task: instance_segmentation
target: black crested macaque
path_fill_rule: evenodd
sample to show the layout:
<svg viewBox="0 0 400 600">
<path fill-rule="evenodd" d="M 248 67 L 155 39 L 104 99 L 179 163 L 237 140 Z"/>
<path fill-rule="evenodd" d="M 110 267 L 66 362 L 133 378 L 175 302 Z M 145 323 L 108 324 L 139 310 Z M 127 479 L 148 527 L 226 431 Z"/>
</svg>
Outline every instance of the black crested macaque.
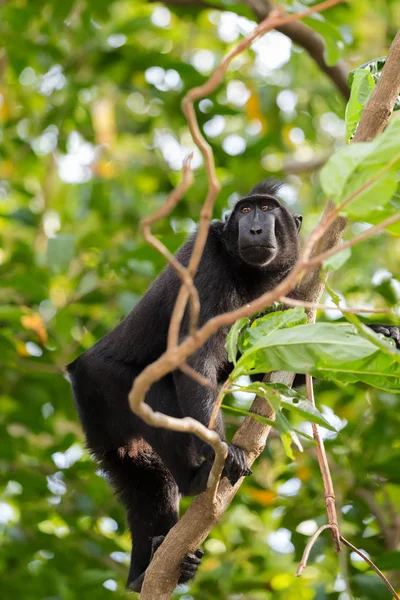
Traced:
<svg viewBox="0 0 400 600">
<path fill-rule="evenodd" d="M 166 350 L 169 323 L 181 282 L 169 265 L 155 281 L 129 315 L 113 330 L 67 367 L 89 450 L 93 453 L 125 507 L 133 542 L 127 586 L 130 590 L 140 591 L 146 570 L 156 549 L 177 521 L 180 495 L 195 495 L 205 490 L 211 465 L 205 445 L 194 435 L 150 427 L 130 411 L 128 395 L 135 377 Z M 225 222 L 215 221 L 210 224 L 208 238 L 195 280 L 201 301 L 200 325 L 218 314 L 236 309 L 272 289 L 291 271 L 299 256 L 299 233 L 302 217 L 291 213 L 276 197 L 280 184 L 272 180 L 266 180 L 256 185 L 247 196 L 239 199 Z M 190 416 L 208 426 L 216 394 L 177 369 L 153 384 L 145 400 L 153 409 L 176 417 Z M 230 370 L 225 349 L 226 328 L 217 332 L 188 361 L 191 367 L 208 379 L 215 387 L 225 379 Z M 233 485 L 240 477 L 250 474 L 243 450 L 231 444 L 223 473 Z M 194 577 L 203 554 L 200 550 L 186 556 L 181 566 L 180 584 Z M 182 265 L 188 265 L 195 237 L 191 236 L 176 254 Z M 188 316 L 186 312 L 182 325 L 181 337 L 188 334 Z M 220 414 L 216 426 L 217 431 L 224 437 L 222 418 Z"/>
<path fill-rule="evenodd" d="M 100 464 L 125 507 L 133 544 L 127 588 L 140 591 L 146 569 L 156 548 L 177 521 L 180 495 L 195 495 L 205 490 L 212 461 L 204 459 L 205 444 L 194 435 L 150 427 L 130 411 L 128 395 L 135 377 L 166 350 L 167 336 L 171 316 L 181 281 L 171 267 L 167 266 L 127 317 L 113 330 L 68 366 L 74 394 L 86 437 L 87 445 Z M 276 197 L 280 184 L 270 179 L 256 185 L 247 196 L 238 201 L 225 222 L 215 221 L 210 224 L 208 238 L 195 280 L 201 301 L 200 326 L 216 315 L 238 308 L 276 286 L 291 270 L 299 256 L 299 232 L 302 218 L 291 213 Z M 152 385 L 145 401 L 154 409 L 176 417 L 191 416 L 208 426 L 216 394 L 178 370 Z M 216 387 L 230 370 L 224 345 L 227 332 L 226 328 L 218 332 L 188 360 L 189 365 L 203 375 Z M 249 472 L 243 450 L 230 444 L 224 474 L 233 483 Z M 185 583 L 194 577 L 202 556 L 201 550 L 187 556 L 182 564 L 180 582 Z M 180 262 L 187 266 L 193 247 L 195 236 L 191 236 L 176 254 Z M 181 336 L 188 334 L 188 314 L 184 315 Z M 215 429 L 224 436 L 222 419 L 220 414 Z"/>
</svg>

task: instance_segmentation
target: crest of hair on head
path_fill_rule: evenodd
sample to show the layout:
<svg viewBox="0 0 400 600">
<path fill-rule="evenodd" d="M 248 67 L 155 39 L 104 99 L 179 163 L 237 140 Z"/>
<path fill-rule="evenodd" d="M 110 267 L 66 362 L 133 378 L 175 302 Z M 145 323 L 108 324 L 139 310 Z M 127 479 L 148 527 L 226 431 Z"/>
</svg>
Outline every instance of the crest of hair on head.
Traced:
<svg viewBox="0 0 400 600">
<path fill-rule="evenodd" d="M 279 181 L 273 178 L 267 178 L 258 183 L 249 191 L 248 196 L 259 195 L 276 196 L 276 195 L 283 184 Z"/>
</svg>

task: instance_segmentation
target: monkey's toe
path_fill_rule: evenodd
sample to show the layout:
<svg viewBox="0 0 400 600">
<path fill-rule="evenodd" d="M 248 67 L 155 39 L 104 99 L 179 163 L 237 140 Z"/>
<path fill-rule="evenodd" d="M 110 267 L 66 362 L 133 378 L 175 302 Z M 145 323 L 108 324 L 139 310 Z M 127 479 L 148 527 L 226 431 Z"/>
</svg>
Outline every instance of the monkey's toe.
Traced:
<svg viewBox="0 0 400 600">
<path fill-rule="evenodd" d="M 181 572 L 179 580 L 179 584 L 183 584 L 193 580 L 196 574 L 202 558 L 204 555 L 204 550 L 198 549 L 193 553 L 189 553 L 184 559 L 181 564 Z"/>
</svg>

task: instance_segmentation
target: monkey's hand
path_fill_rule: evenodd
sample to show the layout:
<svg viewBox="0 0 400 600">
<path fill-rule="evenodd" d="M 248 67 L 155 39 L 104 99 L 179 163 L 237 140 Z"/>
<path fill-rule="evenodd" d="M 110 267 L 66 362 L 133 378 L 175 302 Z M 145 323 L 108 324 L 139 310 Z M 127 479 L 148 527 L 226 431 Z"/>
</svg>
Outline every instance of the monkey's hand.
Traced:
<svg viewBox="0 0 400 600">
<path fill-rule="evenodd" d="M 370 324 L 369 327 L 375 332 L 383 335 L 394 340 L 398 349 L 400 349 L 400 328 L 395 326 L 384 325 L 374 324 Z"/>
<path fill-rule="evenodd" d="M 228 444 L 228 454 L 226 458 L 224 469 L 222 473 L 222 477 L 227 477 L 231 484 L 231 485 L 235 485 L 236 483 L 241 477 L 251 475 L 252 471 L 247 464 L 247 458 L 244 450 L 241 448 L 232 444 Z M 211 446 L 205 445 L 203 453 L 206 459 L 213 462 L 215 454 Z"/>
</svg>

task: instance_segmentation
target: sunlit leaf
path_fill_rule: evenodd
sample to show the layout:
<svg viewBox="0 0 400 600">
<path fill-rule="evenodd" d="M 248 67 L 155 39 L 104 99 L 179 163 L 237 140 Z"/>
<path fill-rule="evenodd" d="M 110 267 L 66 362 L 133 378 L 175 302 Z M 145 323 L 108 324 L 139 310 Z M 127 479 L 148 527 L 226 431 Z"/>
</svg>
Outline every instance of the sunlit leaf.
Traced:
<svg viewBox="0 0 400 600">
<path fill-rule="evenodd" d="M 236 365 L 236 358 L 238 350 L 238 340 L 241 333 L 245 327 L 249 324 L 250 320 L 248 317 L 245 317 L 237 321 L 230 330 L 227 336 L 225 346 L 228 356 L 228 360 Z"/>
<path fill-rule="evenodd" d="M 369 70 L 359 68 L 352 72 L 349 82 L 351 87 L 351 95 L 346 107 L 345 119 L 346 123 L 346 135 L 348 142 L 354 134 L 362 113 L 363 109 L 369 98 L 375 86 L 375 82 Z"/>
<path fill-rule="evenodd" d="M 400 121 L 392 121 L 384 132 L 372 142 L 353 144 L 338 151 L 330 158 L 321 170 L 320 175 L 321 183 L 325 193 L 329 197 L 338 205 L 344 201 L 354 197 L 342 210 L 352 217 L 367 220 L 369 213 L 388 204 L 397 188 L 398 182 L 397 170 L 400 164 Z M 366 186 L 359 194 L 358 191 Z"/>
<path fill-rule="evenodd" d="M 361 381 L 388 391 L 400 391 L 400 363 L 388 355 L 380 352 L 374 344 L 357 334 L 354 328 L 348 324 L 316 323 L 314 324 L 300 325 L 268 334 L 264 333 L 254 337 L 254 343 L 239 359 L 233 373 L 233 378 L 245 374 L 264 373 L 276 370 L 283 370 L 298 373 L 306 373 L 323 378 L 351 382 Z"/>
<path fill-rule="evenodd" d="M 257 394 L 268 400 L 275 398 L 279 402 L 281 407 L 295 413 L 305 419 L 323 426 L 332 431 L 337 431 L 308 400 L 302 393 L 283 384 L 259 382 L 255 382 L 245 386 L 241 386 L 239 390 Z"/>
</svg>

